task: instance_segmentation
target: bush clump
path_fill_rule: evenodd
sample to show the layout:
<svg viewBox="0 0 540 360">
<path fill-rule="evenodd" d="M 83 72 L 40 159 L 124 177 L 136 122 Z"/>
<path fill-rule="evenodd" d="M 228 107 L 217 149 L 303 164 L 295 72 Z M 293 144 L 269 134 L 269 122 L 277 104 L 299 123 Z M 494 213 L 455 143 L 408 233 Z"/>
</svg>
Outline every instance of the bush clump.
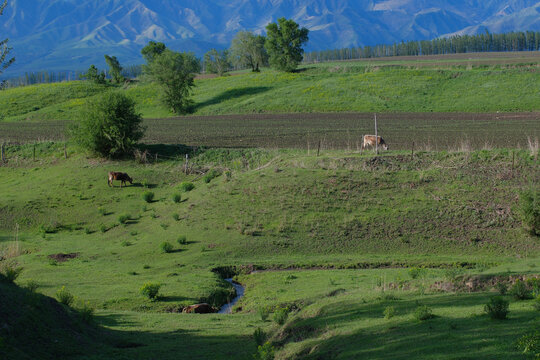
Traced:
<svg viewBox="0 0 540 360">
<path fill-rule="evenodd" d="M 168 253 L 172 252 L 173 248 L 173 245 L 171 243 L 167 242 L 162 242 L 160 245 L 160 249 L 162 253 Z"/>
<path fill-rule="evenodd" d="M 387 307 L 386 307 L 383 313 L 385 319 L 390 319 L 394 317 L 396 313 L 395 308 L 393 306 L 389 306 Z"/>
<path fill-rule="evenodd" d="M 506 319 L 509 311 L 509 301 L 505 300 L 502 296 L 495 296 L 490 298 L 490 302 L 484 306 L 484 311 L 493 319 L 501 320 Z"/>
<path fill-rule="evenodd" d="M 82 320 L 87 323 L 91 323 L 93 319 L 95 310 L 94 307 L 91 306 L 89 302 L 87 302 L 81 301 L 77 309 L 77 311 Z"/>
<path fill-rule="evenodd" d="M 218 170 L 214 169 L 212 169 L 203 176 L 203 181 L 206 183 L 208 183 L 215 178 L 221 175 L 221 174 Z"/>
<path fill-rule="evenodd" d="M 6 282 L 10 283 L 14 283 L 22 271 L 22 268 L 14 266 L 14 265 L 7 263 L 4 264 L 0 266 L 0 273 L 4 275 L 4 277 L 0 279 Z"/>
<path fill-rule="evenodd" d="M 262 322 L 263 321 L 266 322 L 269 316 L 270 312 L 268 308 L 263 306 L 259 306 L 257 310 L 257 314 L 258 314 Z"/>
<path fill-rule="evenodd" d="M 172 199 L 174 203 L 180 203 L 181 199 L 181 195 L 177 193 L 173 195 Z"/>
<path fill-rule="evenodd" d="M 266 337 L 266 336 L 262 329 L 260 328 L 256 328 L 253 334 L 253 336 L 257 346 L 260 346 L 264 344 Z"/>
<path fill-rule="evenodd" d="M 519 209 L 523 225 L 531 234 L 535 235 L 540 236 L 540 187 L 539 189 L 526 191 L 520 194 L 519 203 Z"/>
<path fill-rule="evenodd" d="M 161 284 L 153 283 L 145 283 L 141 288 L 140 290 L 141 294 L 145 296 L 151 300 L 156 300 L 158 297 L 159 291 L 161 287 Z"/>
<path fill-rule="evenodd" d="M 81 121 L 72 129 L 71 133 L 75 141 L 84 148 L 96 154 L 107 157 L 117 157 L 129 153 L 137 142 L 143 137 L 145 129 L 142 124 L 142 116 L 135 111 L 135 102 L 124 94 L 117 92 L 107 92 L 89 101 L 81 117 Z"/>
<path fill-rule="evenodd" d="M 408 269 L 408 273 L 411 278 L 414 279 L 420 278 L 425 275 L 426 271 L 426 269 L 421 267 L 414 267 Z"/>
<path fill-rule="evenodd" d="M 414 312 L 414 318 L 419 321 L 423 321 L 428 320 L 434 317 L 433 313 L 431 308 L 426 305 L 422 305 L 417 307 Z"/>
<path fill-rule="evenodd" d="M 523 354 L 530 355 L 535 359 L 540 359 L 540 331 L 535 331 L 537 332 L 530 333 L 523 336 L 518 340 L 517 344 L 518 348 Z"/>
<path fill-rule="evenodd" d="M 147 202 L 147 203 L 151 203 L 153 201 L 154 197 L 154 193 L 150 191 L 145 191 L 142 196 L 143 200 Z"/>
<path fill-rule="evenodd" d="M 283 325 L 286 321 L 288 317 L 289 311 L 289 309 L 285 307 L 286 308 L 279 308 L 276 310 L 275 311 L 273 315 L 273 321 L 278 324 L 281 325 Z"/>
<path fill-rule="evenodd" d="M 180 235 L 177 239 L 178 244 L 182 245 L 186 245 L 187 243 L 187 237 L 184 235 Z"/>
<path fill-rule="evenodd" d="M 128 214 L 123 214 L 118 217 L 118 222 L 121 224 L 126 224 L 130 219 L 131 221 L 131 216 Z"/>
<path fill-rule="evenodd" d="M 527 285 L 524 281 L 518 279 L 514 284 L 510 290 L 510 293 L 515 299 L 520 300 L 524 300 L 532 298 L 532 294 Z"/>
<path fill-rule="evenodd" d="M 191 182 L 181 182 L 179 186 L 180 190 L 184 192 L 188 192 L 194 189 L 195 187 L 193 183 Z"/>
<path fill-rule="evenodd" d="M 260 360 L 274 360 L 275 358 L 275 348 L 268 342 L 258 346 L 258 351 L 254 356 L 255 359 Z"/>
<path fill-rule="evenodd" d="M 74 296 L 64 287 L 66 286 L 62 286 L 62 288 L 56 292 L 56 296 L 59 302 L 67 306 L 69 306 L 73 303 L 74 299 Z"/>
</svg>

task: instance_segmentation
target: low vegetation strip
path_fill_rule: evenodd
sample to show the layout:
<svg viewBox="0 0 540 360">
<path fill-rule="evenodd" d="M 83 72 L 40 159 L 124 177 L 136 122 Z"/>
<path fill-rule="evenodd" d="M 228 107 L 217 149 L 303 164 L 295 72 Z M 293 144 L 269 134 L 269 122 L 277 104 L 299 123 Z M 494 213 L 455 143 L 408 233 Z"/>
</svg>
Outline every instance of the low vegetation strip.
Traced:
<svg viewBox="0 0 540 360">
<path fill-rule="evenodd" d="M 306 113 L 304 114 L 266 114 L 194 116 L 153 119 L 145 119 L 144 124 L 148 128 L 143 142 L 150 144 L 182 144 L 191 146 L 226 147 L 301 148 L 316 151 L 320 140 L 322 149 L 342 149 L 356 151 L 361 147 L 362 135 L 374 133 L 373 113 Z M 414 141 L 416 150 L 468 150 L 486 148 L 526 148 L 530 142 L 540 137 L 540 112 L 535 112 L 516 113 L 385 113 L 377 115 L 379 131 L 392 150 L 399 149 L 411 149 Z M 27 143 L 44 140 L 64 140 L 69 121 L 44 122 L 0 122 L 0 142 Z"/>
</svg>

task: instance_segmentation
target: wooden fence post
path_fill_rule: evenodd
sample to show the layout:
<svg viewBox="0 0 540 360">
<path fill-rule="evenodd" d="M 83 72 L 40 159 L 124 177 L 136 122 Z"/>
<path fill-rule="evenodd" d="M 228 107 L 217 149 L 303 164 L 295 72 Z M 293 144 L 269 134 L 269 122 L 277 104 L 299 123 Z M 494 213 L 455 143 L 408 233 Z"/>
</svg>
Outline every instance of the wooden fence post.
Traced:
<svg viewBox="0 0 540 360">
<path fill-rule="evenodd" d="M 376 153 L 378 156 L 378 136 L 377 121 L 377 117 L 375 112 L 374 116 L 375 124 L 375 145 Z"/>
<path fill-rule="evenodd" d="M 1 159 L 2 163 L 5 162 L 4 147 L 4 143 L 2 143 L 1 146 Z"/>
<path fill-rule="evenodd" d="M 321 145 L 321 140 L 319 140 L 318 145 L 317 153 L 317 157 L 319 157 Z"/>
<path fill-rule="evenodd" d="M 67 159 L 67 147 L 65 142 L 64 145 L 64 158 Z"/>
<path fill-rule="evenodd" d="M 414 140 L 412 143 L 411 156 L 411 160 L 413 160 L 414 156 Z"/>
<path fill-rule="evenodd" d="M 189 155 L 186 153 L 185 158 L 185 160 L 184 171 L 186 175 L 188 171 L 188 169 Z"/>
<path fill-rule="evenodd" d="M 33 161 L 35 161 L 35 155 L 36 149 L 36 145 L 34 142 L 33 147 Z"/>
</svg>

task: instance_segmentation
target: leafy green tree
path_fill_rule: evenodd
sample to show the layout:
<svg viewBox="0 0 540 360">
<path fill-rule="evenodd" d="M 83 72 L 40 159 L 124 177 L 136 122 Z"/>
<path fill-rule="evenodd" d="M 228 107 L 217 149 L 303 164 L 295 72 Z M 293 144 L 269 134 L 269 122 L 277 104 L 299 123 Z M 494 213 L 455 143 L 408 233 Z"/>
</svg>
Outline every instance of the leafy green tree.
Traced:
<svg viewBox="0 0 540 360">
<path fill-rule="evenodd" d="M 179 53 L 166 49 L 164 52 L 157 56 L 149 63 L 143 67 L 143 71 L 154 81 L 161 85 L 162 91 L 162 102 L 177 114 L 183 114 L 188 112 L 193 103 L 190 97 L 194 83 L 195 74 L 200 71 L 200 62 L 193 53 Z"/>
<path fill-rule="evenodd" d="M 260 72 L 259 67 L 267 64 L 268 56 L 264 47 L 265 41 L 265 37 L 260 35 L 256 35 L 248 31 L 240 31 L 233 40 L 229 52 L 229 60 L 233 65 L 241 67 L 251 67 L 253 72 Z"/>
<path fill-rule="evenodd" d="M 279 70 L 290 72 L 294 70 L 302 60 L 304 51 L 302 47 L 308 40 L 308 36 L 309 30 L 305 28 L 299 28 L 299 25 L 291 19 L 279 18 L 277 23 L 271 23 L 267 25 L 267 35 L 265 47 L 269 55 L 269 61 L 271 66 Z"/>
<path fill-rule="evenodd" d="M 12 49 L 8 45 L 9 38 L 8 40 L 7 38 L 3 40 L 0 40 L 0 74 L 2 74 L 4 70 L 6 70 L 15 60 L 15 58 L 11 57 L 12 58 L 8 57 L 9 54 Z M 0 15 L 2 15 L 4 10 L 8 3 L 7 0 L 4 0 L 2 4 L 0 4 Z M 0 88 L 2 88 L 4 83 L 3 81 L 1 84 L 0 82 Z"/>
<path fill-rule="evenodd" d="M 213 49 L 209 51 L 204 55 L 204 61 L 206 68 L 207 72 L 216 74 L 219 76 L 223 76 L 227 71 L 231 67 L 228 58 L 228 51 L 226 50 L 219 51 L 215 49 Z"/>
<path fill-rule="evenodd" d="M 166 47 L 164 43 L 151 41 L 141 50 L 141 53 L 143 57 L 147 63 L 151 63 L 152 62 L 154 58 L 163 53 L 166 49 Z"/>
<path fill-rule="evenodd" d="M 105 60 L 107 64 L 109 67 L 109 72 L 111 76 L 113 82 L 118 83 L 124 82 L 124 78 L 121 74 L 122 70 L 120 63 L 116 57 L 117 56 L 112 56 L 105 55 Z"/>
<path fill-rule="evenodd" d="M 84 78 L 94 82 L 98 84 L 104 84 L 105 82 L 105 74 L 103 71 L 99 72 L 99 71 L 95 65 L 91 65 L 87 71 L 86 73 L 81 75 L 81 78 Z"/>
<path fill-rule="evenodd" d="M 124 94 L 116 92 L 107 92 L 88 102 L 86 107 L 82 114 L 80 121 L 72 131 L 74 140 L 80 145 L 96 154 L 108 157 L 117 157 L 129 152 L 137 142 L 143 137 L 145 129 L 142 125 L 142 116 L 135 111 L 135 102 Z"/>
</svg>

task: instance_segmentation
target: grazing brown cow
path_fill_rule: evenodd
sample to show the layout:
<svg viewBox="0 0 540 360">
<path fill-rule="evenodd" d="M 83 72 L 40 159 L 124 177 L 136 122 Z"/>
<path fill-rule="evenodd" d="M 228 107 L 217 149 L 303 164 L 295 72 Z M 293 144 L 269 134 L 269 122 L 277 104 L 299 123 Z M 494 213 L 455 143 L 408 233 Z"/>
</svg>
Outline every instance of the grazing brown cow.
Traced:
<svg viewBox="0 0 540 360">
<path fill-rule="evenodd" d="M 376 144 L 376 140 L 378 146 L 382 146 L 383 150 L 388 150 L 389 148 L 382 137 L 373 135 L 364 135 L 362 147 L 363 151 L 368 145 L 374 147 L 375 149 Z"/>
<path fill-rule="evenodd" d="M 133 180 L 127 173 L 119 172 L 109 172 L 108 175 L 108 185 L 114 187 L 113 180 L 118 180 L 122 182 L 120 186 L 121 188 L 123 184 L 124 186 L 128 180 L 131 184 L 133 184 Z"/>
<path fill-rule="evenodd" d="M 212 313 L 215 311 L 214 310 L 209 304 L 205 303 L 200 303 L 202 304 L 198 304 L 190 305 L 184 308 L 182 312 L 185 313 L 200 313 L 198 314 Z"/>
</svg>

